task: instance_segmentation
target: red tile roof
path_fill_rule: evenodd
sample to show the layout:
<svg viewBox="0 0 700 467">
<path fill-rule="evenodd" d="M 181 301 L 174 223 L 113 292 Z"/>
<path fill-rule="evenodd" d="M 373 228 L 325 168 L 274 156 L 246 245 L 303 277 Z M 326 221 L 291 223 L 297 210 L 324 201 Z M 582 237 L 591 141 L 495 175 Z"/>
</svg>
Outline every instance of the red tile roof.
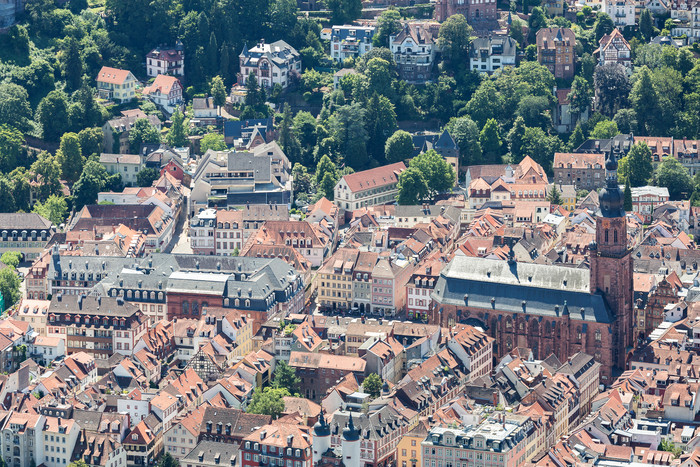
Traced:
<svg viewBox="0 0 700 467">
<path fill-rule="evenodd" d="M 398 175 L 406 169 L 405 163 L 401 162 L 396 163 L 363 171 L 343 176 L 342 180 L 344 180 L 350 190 L 353 192 L 361 191 L 367 189 L 381 187 L 398 181 Z"/>
</svg>

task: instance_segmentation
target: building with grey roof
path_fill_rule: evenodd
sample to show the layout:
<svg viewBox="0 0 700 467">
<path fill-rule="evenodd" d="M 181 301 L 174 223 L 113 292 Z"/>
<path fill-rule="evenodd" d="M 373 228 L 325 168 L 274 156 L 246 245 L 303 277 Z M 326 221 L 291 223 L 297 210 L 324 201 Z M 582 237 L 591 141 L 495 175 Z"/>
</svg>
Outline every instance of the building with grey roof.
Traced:
<svg viewBox="0 0 700 467">
<path fill-rule="evenodd" d="M 436 427 L 430 430 L 426 439 L 421 444 L 424 454 L 422 460 L 424 465 L 429 465 L 433 462 L 443 465 L 451 459 L 453 453 L 455 459 L 473 459 L 478 463 L 483 459 L 490 465 L 498 466 L 519 465 L 525 464 L 527 456 L 526 449 L 528 433 L 531 429 L 533 422 L 528 416 L 498 413 L 477 424 L 464 427 L 464 429 L 440 427 Z M 450 451 L 450 458 L 446 456 Z"/>
<path fill-rule="evenodd" d="M 301 56 L 291 45 L 282 40 L 270 43 L 261 40 L 257 45 L 249 49 L 246 45 L 239 56 L 240 71 L 238 75 L 238 84 L 244 86 L 251 73 L 255 75 L 259 86 L 269 88 L 277 84 L 284 88 L 288 86 L 292 76 L 301 75 Z"/>
<path fill-rule="evenodd" d="M 234 467 L 241 464 L 238 461 L 239 449 L 239 445 L 230 443 L 210 441 L 200 441 L 183 460 L 188 466 L 197 467 L 219 467 L 223 466 Z"/>
<path fill-rule="evenodd" d="M 471 70 L 489 74 L 506 66 L 516 66 L 516 56 L 517 44 L 515 40 L 509 36 L 497 35 L 498 36 L 478 37 L 472 41 L 470 55 L 470 66 Z"/>
<path fill-rule="evenodd" d="M 0 213 L 0 255 L 7 251 L 19 251 L 23 256 L 23 260 L 32 260 L 38 257 L 51 239 L 55 232 L 55 228 L 50 221 L 38 214 L 34 213 Z"/>
<path fill-rule="evenodd" d="M 255 147 L 250 151 L 207 151 L 202 158 L 192 179 L 193 185 L 190 198 L 190 212 L 192 216 L 202 209 L 209 207 L 223 208 L 241 206 L 248 204 L 279 204 L 290 205 L 292 196 L 291 164 L 277 143 L 273 142 Z"/>
</svg>

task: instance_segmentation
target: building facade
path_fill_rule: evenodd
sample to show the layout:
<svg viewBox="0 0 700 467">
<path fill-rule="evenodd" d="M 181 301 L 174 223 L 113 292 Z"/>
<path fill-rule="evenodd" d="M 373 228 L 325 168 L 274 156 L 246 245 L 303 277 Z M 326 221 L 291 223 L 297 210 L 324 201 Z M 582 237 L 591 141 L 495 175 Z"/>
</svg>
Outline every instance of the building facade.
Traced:
<svg viewBox="0 0 700 467">
<path fill-rule="evenodd" d="M 431 81 L 435 75 L 435 58 L 438 52 L 437 35 L 439 28 L 438 24 L 414 22 L 406 24 L 403 30 L 389 39 L 389 47 L 394 57 L 400 79 L 412 83 L 421 84 Z"/>
<path fill-rule="evenodd" d="M 47 336 L 66 339 L 66 353 L 84 352 L 97 358 L 106 359 L 115 353 L 130 356 L 137 341 L 147 332 L 148 322 L 140 309 L 121 298 L 67 295 L 63 297 L 60 293 L 53 297 L 49 311 L 47 325 Z"/>
<path fill-rule="evenodd" d="M 514 39 L 508 36 L 489 36 L 487 37 L 479 37 L 473 40 L 471 45 L 470 60 L 470 66 L 471 70 L 489 74 L 506 66 L 516 66 L 516 54 L 517 44 Z"/>
<path fill-rule="evenodd" d="M 481 20 L 493 20 L 497 19 L 497 6 L 495 0 L 486 0 L 482 1 L 476 0 L 438 0 L 435 5 L 434 18 L 436 21 L 443 22 L 452 15 L 461 14 L 471 23 Z"/>
<path fill-rule="evenodd" d="M 429 467 L 435 464 L 440 465 L 458 465 L 464 462 L 474 465 L 483 465 L 505 467 L 516 467 L 525 464 L 527 460 L 526 449 L 529 427 L 532 423 L 528 417 L 502 413 L 494 415 L 477 425 L 471 426 L 465 430 L 438 427 L 431 429 L 425 441 L 421 442 L 422 456 L 422 467 Z"/>
<path fill-rule="evenodd" d="M 5 252 L 10 251 L 17 251 L 23 254 L 22 261 L 30 261 L 38 258 L 55 232 L 55 228 L 50 221 L 38 214 L 34 213 L 0 213 L 0 255 Z"/>
<path fill-rule="evenodd" d="M 576 43 L 574 32 L 568 28 L 543 28 L 537 31 L 537 43 L 538 61 L 541 65 L 546 66 L 555 77 L 561 79 L 572 79 L 575 71 L 576 55 L 575 47 Z"/>
<path fill-rule="evenodd" d="M 513 259 L 502 261 L 456 256 L 442 271 L 432 296 L 434 302 L 429 319 L 431 323 L 447 326 L 460 322 L 477 323 L 495 340 L 494 353 L 498 359 L 517 347 L 530 347 L 537 358 L 544 358 L 553 353 L 562 361 L 579 351 L 592 355 L 601 365 L 601 380 L 603 384 L 611 384 L 614 370 L 625 369 L 628 352 L 635 347 L 632 293 L 632 257 L 627 247 L 627 223 L 623 207 L 623 195 L 617 183 L 615 160 L 606 161 L 607 185 L 600 195 L 600 212 L 596 220 L 596 242 L 589 247 L 591 254 L 591 271 L 555 266 L 543 266 L 518 262 Z"/>
<path fill-rule="evenodd" d="M 130 71 L 106 67 L 102 67 L 97 77 L 97 86 L 99 97 L 103 99 L 114 100 L 122 103 L 130 101 L 136 97 L 135 90 L 138 83 L 137 79 Z"/>
<path fill-rule="evenodd" d="M 154 49 L 146 55 L 147 76 L 152 77 L 156 77 L 159 75 L 184 76 L 184 48 L 182 44 L 178 42 L 175 47 L 158 47 Z"/>
<path fill-rule="evenodd" d="M 362 56 L 371 50 L 372 46 L 372 39 L 377 29 L 372 26 L 363 26 L 345 25 L 343 26 L 333 26 L 331 36 L 331 45 L 330 43 L 331 57 L 335 60 L 341 62 L 348 58 L 357 58 Z"/>
<path fill-rule="evenodd" d="M 577 190 L 585 189 L 590 191 L 601 188 L 605 185 L 605 168 L 604 166 L 605 158 L 604 154 L 586 153 L 555 153 L 553 166 L 554 176 L 554 182 L 560 185 L 574 185 Z"/>
<path fill-rule="evenodd" d="M 277 84 L 284 88 L 288 86 L 292 77 L 301 75 L 301 60 L 300 55 L 292 46 L 281 40 L 271 43 L 267 43 L 263 40 L 250 50 L 246 45 L 239 56 L 240 71 L 238 75 L 238 83 L 244 87 L 250 74 L 254 75 L 261 87 L 269 88 Z"/>
<path fill-rule="evenodd" d="M 334 201 L 342 209 L 351 211 L 365 207 L 391 203 L 395 201 L 398 190 L 398 176 L 407 168 L 403 162 L 396 163 L 343 176 L 334 187 Z"/>
</svg>

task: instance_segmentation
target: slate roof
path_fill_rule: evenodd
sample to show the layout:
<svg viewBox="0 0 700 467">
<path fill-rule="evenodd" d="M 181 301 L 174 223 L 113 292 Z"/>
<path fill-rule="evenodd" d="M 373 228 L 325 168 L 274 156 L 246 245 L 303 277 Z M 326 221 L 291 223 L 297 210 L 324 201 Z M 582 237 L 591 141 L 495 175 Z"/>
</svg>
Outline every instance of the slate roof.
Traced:
<svg viewBox="0 0 700 467">
<path fill-rule="evenodd" d="M 517 263 L 461 256 L 456 256 L 442 271 L 433 293 L 433 298 L 437 303 L 465 306 L 465 295 L 468 307 L 499 310 L 530 315 L 556 317 L 568 311 L 572 319 L 603 323 L 613 323 L 613 318 L 611 312 L 605 303 L 603 296 L 589 293 L 590 282 L 588 270 L 528 263 Z"/>
<path fill-rule="evenodd" d="M 471 50 L 471 57 L 476 58 L 492 56 L 515 56 L 517 45 L 513 38 L 506 36 L 496 36 L 494 37 L 478 37 L 473 40 Z"/>
<path fill-rule="evenodd" d="M 51 227 L 51 222 L 40 215 L 35 213 L 0 213 L 0 229 L 15 230 L 29 230 L 33 229 L 36 230 L 47 229 Z"/>
<path fill-rule="evenodd" d="M 182 459 L 188 463 L 202 465 L 202 464 L 219 465 L 236 465 L 239 451 L 239 445 L 230 443 L 202 440 Z"/>
</svg>

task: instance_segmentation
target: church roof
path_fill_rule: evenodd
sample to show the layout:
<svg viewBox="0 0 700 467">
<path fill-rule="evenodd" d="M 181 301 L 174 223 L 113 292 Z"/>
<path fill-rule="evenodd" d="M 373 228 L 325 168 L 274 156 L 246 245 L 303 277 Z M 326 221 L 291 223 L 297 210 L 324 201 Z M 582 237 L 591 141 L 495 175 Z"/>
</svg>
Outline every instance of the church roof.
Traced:
<svg viewBox="0 0 700 467">
<path fill-rule="evenodd" d="M 573 320 L 603 323 L 613 323 L 613 317 L 602 295 L 589 293 L 590 279 L 588 270 L 548 265 L 502 261 L 462 256 L 457 256 L 443 269 L 432 296 L 437 303 L 473 308 L 490 309 L 527 315 L 553 317 L 562 316 L 567 310 Z"/>
</svg>

